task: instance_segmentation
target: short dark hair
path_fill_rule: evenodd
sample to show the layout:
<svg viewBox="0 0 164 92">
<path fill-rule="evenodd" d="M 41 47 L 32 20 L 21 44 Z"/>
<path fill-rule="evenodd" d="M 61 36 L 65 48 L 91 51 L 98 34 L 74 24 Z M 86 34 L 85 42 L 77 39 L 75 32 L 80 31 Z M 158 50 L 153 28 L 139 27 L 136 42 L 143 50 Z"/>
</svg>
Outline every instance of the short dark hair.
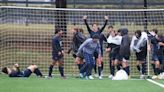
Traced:
<svg viewBox="0 0 164 92">
<path fill-rule="evenodd" d="M 59 32 L 63 30 L 59 29 L 55 29 L 55 34 L 59 33 Z"/>
<path fill-rule="evenodd" d="M 108 25 L 108 29 L 111 28 L 112 28 L 114 27 L 110 25 L 109 27 Z"/>
<path fill-rule="evenodd" d="M 8 74 L 7 67 L 3 67 L 5 68 L 2 68 L 2 72 L 6 74 Z"/>
<path fill-rule="evenodd" d="M 98 34 L 94 34 L 92 37 L 92 39 L 99 39 L 99 35 Z"/>
<path fill-rule="evenodd" d="M 151 30 L 156 33 L 157 35 L 158 31 L 155 27 L 154 29 Z"/>
</svg>

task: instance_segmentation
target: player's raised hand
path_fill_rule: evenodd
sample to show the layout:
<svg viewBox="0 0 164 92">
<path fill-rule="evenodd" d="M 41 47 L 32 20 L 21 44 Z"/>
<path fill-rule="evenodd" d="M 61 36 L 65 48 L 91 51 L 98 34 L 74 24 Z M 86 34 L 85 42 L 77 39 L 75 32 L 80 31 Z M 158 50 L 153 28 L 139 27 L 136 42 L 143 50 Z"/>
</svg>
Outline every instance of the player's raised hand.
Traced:
<svg viewBox="0 0 164 92">
<path fill-rule="evenodd" d="M 83 17 L 84 20 L 88 18 L 87 17 L 85 14 Z"/>
<path fill-rule="evenodd" d="M 104 16 L 104 19 L 107 20 L 109 19 L 108 16 Z"/>
<path fill-rule="evenodd" d="M 13 65 L 16 67 L 19 67 L 19 64 L 17 63 Z"/>
</svg>

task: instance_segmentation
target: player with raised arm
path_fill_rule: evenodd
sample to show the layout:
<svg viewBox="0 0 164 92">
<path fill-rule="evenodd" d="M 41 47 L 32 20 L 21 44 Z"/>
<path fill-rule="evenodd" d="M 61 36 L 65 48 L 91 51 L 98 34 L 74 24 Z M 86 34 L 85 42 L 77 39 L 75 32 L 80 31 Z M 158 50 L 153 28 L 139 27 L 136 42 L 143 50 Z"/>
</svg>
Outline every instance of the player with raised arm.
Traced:
<svg viewBox="0 0 164 92">
<path fill-rule="evenodd" d="M 98 24 L 97 23 L 93 23 L 92 25 L 92 29 L 90 28 L 88 23 L 87 20 L 87 16 L 83 16 L 83 19 L 88 31 L 90 36 L 88 37 L 91 37 L 96 34 L 99 36 L 99 40 L 101 44 L 100 43 L 101 52 L 103 53 L 103 41 L 106 41 L 106 39 L 104 39 L 104 37 L 102 33 L 106 26 L 108 21 L 108 16 L 104 16 L 105 21 L 104 25 L 100 28 L 98 28 Z M 99 78 L 102 79 L 101 73 L 103 69 L 103 61 L 98 62 L 98 58 L 97 60 L 98 56 L 98 55 L 95 51 L 94 55 L 96 63 L 97 62 L 98 66 Z M 97 68 L 96 64 L 95 65 L 94 67 L 95 73 L 97 73 Z M 103 56 L 103 54 L 101 55 Z"/>
<path fill-rule="evenodd" d="M 141 30 L 137 30 L 135 33 L 135 34 L 132 38 L 131 44 L 130 47 L 132 52 L 135 52 L 136 56 L 136 60 L 137 60 L 136 66 L 141 75 L 140 74 L 140 79 L 144 79 L 145 77 L 144 76 L 146 72 L 146 64 L 147 50 L 147 45 L 148 37 L 146 32 L 141 32 Z M 142 70 L 141 68 L 142 66 Z"/>
<path fill-rule="evenodd" d="M 62 37 L 61 39 L 63 31 L 59 29 L 56 29 L 55 31 L 55 35 L 52 39 L 52 62 L 49 67 L 49 69 L 48 78 L 52 78 L 52 77 L 51 73 L 52 75 L 53 66 L 57 64 L 58 62 L 58 67 L 60 74 L 62 78 L 65 78 L 64 73 L 64 52 L 62 46 Z"/>
<path fill-rule="evenodd" d="M 94 56 L 94 52 L 97 52 L 98 54 L 98 60 L 101 60 L 102 59 L 101 55 L 101 51 L 99 41 L 99 35 L 96 34 L 91 37 L 93 38 L 88 38 L 80 47 L 78 50 L 78 52 L 82 52 L 85 62 L 83 66 L 80 71 L 81 75 L 81 77 L 87 76 L 86 77 L 87 80 L 88 78 L 91 79 L 95 79 L 91 76 L 91 72 L 94 65 L 95 64 L 93 56 Z"/>
<path fill-rule="evenodd" d="M 6 74 L 10 77 L 31 77 L 29 76 L 33 73 L 37 74 L 35 75 L 39 77 L 43 77 L 43 76 L 37 65 L 31 65 L 27 67 L 24 71 L 20 71 L 19 65 L 18 64 L 14 64 L 13 67 L 14 68 L 4 67 L 2 68 L 2 72 Z"/>
</svg>

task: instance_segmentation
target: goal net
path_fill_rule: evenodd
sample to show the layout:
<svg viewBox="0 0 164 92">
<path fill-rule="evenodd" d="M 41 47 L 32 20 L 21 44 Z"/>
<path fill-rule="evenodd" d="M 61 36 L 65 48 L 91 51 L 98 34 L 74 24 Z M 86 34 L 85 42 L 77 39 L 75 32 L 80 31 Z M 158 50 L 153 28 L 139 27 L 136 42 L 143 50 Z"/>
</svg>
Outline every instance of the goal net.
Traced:
<svg viewBox="0 0 164 92">
<path fill-rule="evenodd" d="M 65 53 L 64 59 L 65 65 L 65 74 L 75 75 L 78 74 L 78 70 L 74 62 L 74 58 L 70 55 L 66 53 L 68 51 L 69 45 L 73 35 L 70 30 L 72 28 L 75 26 L 84 30 L 84 33 L 87 37 L 89 34 L 87 31 L 86 27 L 82 18 L 84 15 L 88 15 L 88 22 L 90 26 L 94 22 L 98 22 L 100 27 L 104 24 L 104 16 L 109 16 L 109 20 L 107 25 L 112 25 L 116 31 L 117 30 L 122 27 L 128 28 L 130 37 L 133 35 L 136 30 L 146 30 L 144 29 L 150 30 L 156 28 L 162 33 L 164 29 L 163 24 L 164 26 L 164 9 L 131 9 L 133 10 L 117 9 L 66 9 L 46 8 L 18 7 L 2 6 L 0 9 L 0 67 L 6 66 L 10 66 L 15 63 L 19 63 L 22 70 L 26 67 L 31 64 L 35 64 L 39 66 L 42 71 L 46 74 L 48 73 L 48 67 L 52 60 L 51 51 L 52 51 L 51 46 L 51 40 L 54 35 L 54 31 L 56 27 L 58 27 L 65 31 L 63 38 L 63 45 Z M 132 76 L 138 76 L 139 74 L 135 65 L 136 61 L 136 58 L 133 52 L 130 59 L 130 68 Z M 104 75 L 108 75 L 110 71 L 109 70 L 108 53 L 104 52 L 104 58 L 103 60 L 105 65 L 104 70 Z M 149 55 L 147 61 L 149 65 L 151 61 L 151 55 Z M 152 70 L 151 66 L 146 69 L 152 74 Z M 57 73 L 58 68 L 56 66 L 53 73 Z M 102 32 L 106 35 L 107 33 L 107 28 Z"/>
</svg>

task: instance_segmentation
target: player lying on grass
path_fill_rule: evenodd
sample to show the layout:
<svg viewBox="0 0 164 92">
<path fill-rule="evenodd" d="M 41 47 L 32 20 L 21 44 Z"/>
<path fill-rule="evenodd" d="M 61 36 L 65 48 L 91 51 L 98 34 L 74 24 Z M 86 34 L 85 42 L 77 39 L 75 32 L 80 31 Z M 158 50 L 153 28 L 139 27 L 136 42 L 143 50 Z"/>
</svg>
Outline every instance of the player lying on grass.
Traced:
<svg viewBox="0 0 164 92">
<path fill-rule="evenodd" d="M 58 62 L 58 68 L 62 78 L 65 78 L 64 73 L 64 57 L 63 59 L 64 55 L 64 52 L 62 46 L 62 37 L 61 39 L 63 31 L 59 29 L 56 29 L 55 31 L 55 35 L 52 39 L 52 61 L 49 67 L 49 69 L 48 78 L 52 78 L 52 77 L 51 73 L 52 75 L 53 66 L 57 64 Z"/>
<path fill-rule="evenodd" d="M 118 70 L 120 70 L 120 66 L 118 66 L 119 64 L 118 65 L 119 61 L 119 56 L 120 58 L 119 52 L 122 39 L 122 36 L 119 35 L 119 31 L 117 34 L 113 29 L 110 33 L 109 37 L 107 39 L 108 45 L 106 49 L 107 52 L 109 52 L 109 57 L 110 61 L 109 59 L 111 65 L 110 66 L 111 74 L 110 72 L 109 78 L 112 79 L 115 74 L 115 66 L 117 66 Z"/>
<path fill-rule="evenodd" d="M 78 50 L 78 49 L 82 43 L 86 40 L 86 37 L 84 36 L 82 30 L 83 32 L 83 29 L 75 28 L 71 29 L 71 30 L 73 34 L 72 42 L 70 44 L 70 49 L 68 51 L 68 55 L 72 50 L 72 56 L 76 59 L 77 57 L 77 60 L 75 62 L 77 65 L 80 72 L 80 70 L 83 64 L 83 61 L 79 60 L 78 59 L 79 59 L 76 54 Z"/>
<path fill-rule="evenodd" d="M 137 63 L 136 64 L 137 68 L 141 75 L 140 74 L 140 79 L 144 79 L 145 77 L 144 76 L 146 72 L 146 64 L 147 50 L 147 45 L 148 37 L 146 32 L 141 32 L 141 30 L 137 30 L 135 33 L 135 34 L 132 38 L 131 44 L 130 47 L 132 52 L 135 52 L 136 56 Z"/>
<path fill-rule="evenodd" d="M 2 72 L 6 74 L 8 74 L 9 77 L 30 77 L 31 74 L 34 73 L 39 77 L 42 77 L 43 76 L 41 72 L 37 66 L 35 65 L 31 65 L 27 67 L 24 71 L 20 71 L 19 66 L 18 64 L 14 64 L 13 67 L 13 68 L 6 67 L 2 68 Z"/>
<path fill-rule="evenodd" d="M 88 37 L 91 37 L 96 34 L 99 36 L 99 39 L 101 51 L 102 57 L 103 55 L 103 41 L 107 41 L 106 40 L 102 33 L 106 26 L 108 21 L 108 16 L 104 16 L 105 21 L 104 25 L 100 28 L 98 28 L 98 24 L 97 23 L 93 23 L 92 26 L 92 28 L 90 28 L 87 22 L 87 16 L 83 16 L 83 18 L 84 22 L 87 27 L 87 29 L 89 33 L 90 36 Z M 98 64 L 98 66 L 99 78 L 102 78 L 101 73 L 103 69 L 103 61 L 98 62 L 98 53 L 94 52 L 95 61 L 96 63 L 94 67 L 95 72 L 97 75 L 97 68 L 96 64 Z"/>
<path fill-rule="evenodd" d="M 93 38 L 88 38 L 80 47 L 78 50 L 78 52 L 82 52 L 85 62 L 83 66 L 80 71 L 81 75 L 81 77 L 87 76 L 86 77 L 87 80 L 88 78 L 91 79 L 95 79 L 91 76 L 91 72 L 93 67 L 95 63 L 93 56 L 94 56 L 94 52 L 98 53 L 98 58 L 99 60 L 103 59 L 101 57 L 101 51 L 99 41 L 99 35 L 96 34 L 91 37 Z"/>
</svg>

